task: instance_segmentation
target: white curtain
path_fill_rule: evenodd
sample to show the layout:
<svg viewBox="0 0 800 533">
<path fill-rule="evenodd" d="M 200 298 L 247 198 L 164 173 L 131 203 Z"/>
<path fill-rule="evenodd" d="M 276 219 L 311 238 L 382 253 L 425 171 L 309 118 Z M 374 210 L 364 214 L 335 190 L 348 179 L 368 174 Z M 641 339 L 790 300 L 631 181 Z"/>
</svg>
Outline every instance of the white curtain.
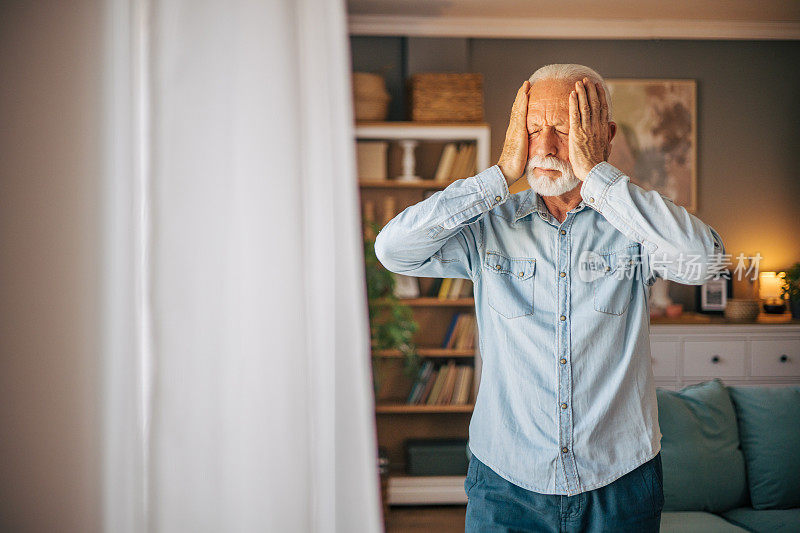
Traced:
<svg viewBox="0 0 800 533">
<path fill-rule="evenodd" d="M 105 530 L 116 532 L 372 532 L 382 530 L 369 359 L 369 337 L 351 111 L 349 46 L 344 0 L 228 0 L 224 2 L 189 0 L 107 0 L 106 140 L 105 353 Z"/>
</svg>

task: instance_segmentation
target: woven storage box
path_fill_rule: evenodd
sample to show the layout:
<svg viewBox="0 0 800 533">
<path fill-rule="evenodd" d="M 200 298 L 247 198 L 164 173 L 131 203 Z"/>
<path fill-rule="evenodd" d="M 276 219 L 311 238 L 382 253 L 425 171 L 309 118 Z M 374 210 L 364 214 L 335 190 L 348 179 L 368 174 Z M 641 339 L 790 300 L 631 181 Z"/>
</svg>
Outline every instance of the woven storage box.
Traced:
<svg viewBox="0 0 800 533">
<path fill-rule="evenodd" d="M 410 117 L 411 121 L 434 122 L 442 121 L 453 122 L 483 122 L 483 76 L 479 73 L 419 73 L 411 76 L 407 81 L 407 94 L 409 102 Z"/>
<path fill-rule="evenodd" d="M 391 98 L 386 87 L 384 77 L 378 74 L 362 72 L 354 72 L 352 76 L 353 84 L 353 98 L 355 115 L 356 121 L 383 121 L 387 119 L 389 104 Z"/>
</svg>

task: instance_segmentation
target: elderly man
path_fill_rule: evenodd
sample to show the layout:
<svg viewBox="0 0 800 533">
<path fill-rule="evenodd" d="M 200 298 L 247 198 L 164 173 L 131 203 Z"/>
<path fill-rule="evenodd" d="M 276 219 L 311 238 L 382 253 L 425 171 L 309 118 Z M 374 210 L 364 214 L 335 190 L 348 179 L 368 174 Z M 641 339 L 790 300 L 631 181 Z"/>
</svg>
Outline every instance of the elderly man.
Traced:
<svg viewBox="0 0 800 533">
<path fill-rule="evenodd" d="M 605 82 L 597 72 L 585 66 L 560 64 L 541 67 L 517 91 L 499 163 L 471 177 L 461 179 L 398 214 L 380 232 L 374 244 L 378 258 L 388 270 L 412 276 L 465 278 L 473 280 L 483 366 L 479 391 L 469 428 L 470 463 L 464 487 L 468 497 L 466 531 L 658 531 L 664 503 L 656 393 L 650 355 L 648 293 L 657 276 L 684 284 L 701 284 L 724 249 L 719 233 L 656 191 L 645 191 L 607 161 L 615 132 Z M 508 188 L 524 175 L 531 188 L 511 196 Z M 684 268 L 692 256 L 700 261 L 699 268 Z"/>
</svg>

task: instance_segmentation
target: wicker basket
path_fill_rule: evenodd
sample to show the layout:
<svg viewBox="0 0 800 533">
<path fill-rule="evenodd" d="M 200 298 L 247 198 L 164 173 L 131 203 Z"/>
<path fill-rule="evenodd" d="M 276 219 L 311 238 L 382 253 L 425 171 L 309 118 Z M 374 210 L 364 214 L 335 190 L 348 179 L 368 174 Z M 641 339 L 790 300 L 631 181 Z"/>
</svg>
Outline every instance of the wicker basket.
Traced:
<svg viewBox="0 0 800 533">
<path fill-rule="evenodd" d="M 384 78 L 378 74 L 362 72 L 353 72 L 353 99 L 356 121 L 383 121 L 387 119 L 389 103 L 391 98 L 387 90 Z"/>
<path fill-rule="evenodd" d="M 756 299 L 728 299 L 723 313 L 726 320 L 733 322 L 755 322 L 760 312 L 760 300 Z"/>
<path fill-rule="evenodd" d="M 484 117 L 483 110 L 483 76 L 479 73 L 419 73 L 411 76 L 407 82 L 407 94 L 409 102 L 409 113 L 411 121 L 432 122 L 482 122 Z"/>
</svg>

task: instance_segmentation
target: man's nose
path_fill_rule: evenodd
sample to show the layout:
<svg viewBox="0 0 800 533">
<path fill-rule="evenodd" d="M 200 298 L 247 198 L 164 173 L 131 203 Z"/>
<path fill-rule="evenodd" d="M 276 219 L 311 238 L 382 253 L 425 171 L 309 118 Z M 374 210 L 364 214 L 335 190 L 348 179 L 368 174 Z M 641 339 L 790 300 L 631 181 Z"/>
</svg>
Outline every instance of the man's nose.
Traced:
<svg viewBox="0 0 800 533">
<path fill-rule="evenodd" d="M 534 154 L 541 157 L 550 156 L 558 156 L 558 146 L 555 128 L 546 127 L 542 129 L 537 137 L 533 147 L 534 149 Z"/>
</svg>

